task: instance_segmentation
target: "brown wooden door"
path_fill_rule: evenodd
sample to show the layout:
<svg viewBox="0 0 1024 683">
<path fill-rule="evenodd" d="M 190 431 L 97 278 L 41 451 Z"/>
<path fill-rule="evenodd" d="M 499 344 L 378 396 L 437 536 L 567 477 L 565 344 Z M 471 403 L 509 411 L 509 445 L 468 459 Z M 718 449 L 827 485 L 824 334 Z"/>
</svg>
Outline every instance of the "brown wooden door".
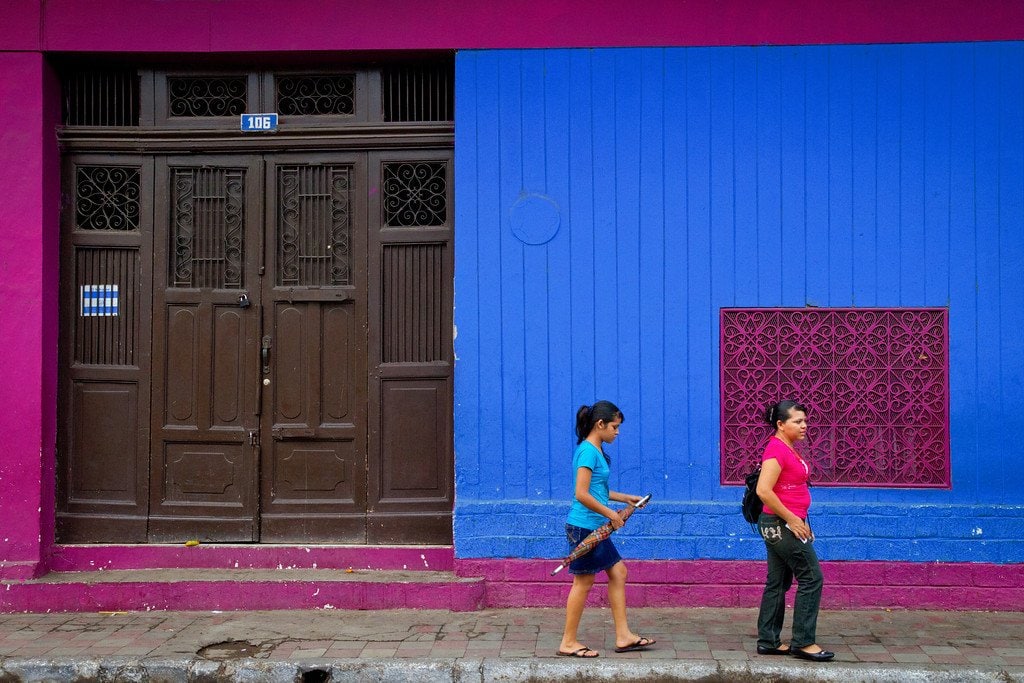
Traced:
<svg viewBox="0 0 1024 683">
<path fill-rule="evenodd" d="M 452 543 L 453 468 L 452 447 L 453 356 L 452 339 L 453 266 L 452 246 L 452 159 L 450 151 L 404 150 L 369 154 L 370 287 L 370 408 L 367 535 L 369 543 Z"/>
<path fill-rule="evenodd" d="M 152 429 L 148 541 L 228 542 L 450 543 L 452 530 L 452 355 L 451 152 L 407 152 L 235 155 L 158 158 L 155 169 Z"/>
<path fill-rule="evenodd" d="M 298 156 L 273 155 L 266 160 L 267 209 L 266 264 L 262 297 L 264 329 L 261 344 L 261 379 L 263 383 L 261 505 L 262 542 L 327 542 L 366 543 L 367 399 L 367 280 L 365 155 L 306 155 Z"/>
<path fill-rule="evenodd" d="M 149 541 L 156 542 L 195 538 L 204 541 L 254 541 L 259 539 L 258 509 L 259 309 L 263 176 L 260 156 L 209 157 L 158 158 L 156 166 L 153 322 L 153 377 Z"/>
</svg>

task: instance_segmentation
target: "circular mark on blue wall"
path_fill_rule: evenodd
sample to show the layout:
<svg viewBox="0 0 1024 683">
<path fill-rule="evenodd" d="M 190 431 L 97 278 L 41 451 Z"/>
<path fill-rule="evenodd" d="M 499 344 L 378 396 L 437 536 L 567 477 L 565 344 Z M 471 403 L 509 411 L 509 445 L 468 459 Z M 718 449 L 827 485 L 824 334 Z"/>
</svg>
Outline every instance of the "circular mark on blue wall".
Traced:
<svg viewBox="0 0 1024 683">
<path fill-rule="evenodd" d="M 536 245 L 544 244 L 552 239 L 557 232 L 560 224 L 560 215 L 558 205 L 547 196 L 538 194 L 529 194 L 521 197 L 510 207 L 510 221 L 513 234 L 521 241 L 527 244 Z"/>
</svg>

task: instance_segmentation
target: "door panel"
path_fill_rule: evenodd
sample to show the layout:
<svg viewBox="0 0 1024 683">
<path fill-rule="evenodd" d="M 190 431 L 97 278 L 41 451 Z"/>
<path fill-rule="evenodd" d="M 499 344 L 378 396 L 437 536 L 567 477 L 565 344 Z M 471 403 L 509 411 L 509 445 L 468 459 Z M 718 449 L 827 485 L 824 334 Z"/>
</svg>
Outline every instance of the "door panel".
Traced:
<svg viewBox="0 0 1024 683">
<path fill-rule="evenodd" d="M 57 449 L 57 490 L 56 535 L 60 543 L 145 542 L 147 529 L 150 390 L 150 305 L 152 250 L 152 203 L 153 160 L 133 155 L 74 154 L 64 157 L 62 173 L 59 386 Z"/>
<path fill-rule="evenodd" d="M 359 191 L 366 169 L 362 155 L 289 156 L 268 156 L 266 181 L 268 189 L 267 270 L 264 286 L 264 346 L 269 346 L 264 372 L 263 453 L 261 539 L 266 542 L 366 542 L 366 344 L 367 306 L 365 202 Z"/>
<path fill-rule="evenodd" d="M 451 543 L 453 494 L 452 447 L 452 323 L 453 281 L 451 192 L 452 162 L 450 151 L 400 151 L 369 154 L 371 265 L 370 305 L 375 319 L 370 328 L 370 410 L 368 490 L 368 541 L 372 543 Z"/>
<path fill-rule="evenodd" d="M 262 223 L 262 172 L 258 157 L 223 156 L 158 159 L 156 171 L 155 249 L 153 327 L 154 366 L 150 518 L 148 540 L 258 541 L 258 418 L 259 260 Z"/>
</svg>

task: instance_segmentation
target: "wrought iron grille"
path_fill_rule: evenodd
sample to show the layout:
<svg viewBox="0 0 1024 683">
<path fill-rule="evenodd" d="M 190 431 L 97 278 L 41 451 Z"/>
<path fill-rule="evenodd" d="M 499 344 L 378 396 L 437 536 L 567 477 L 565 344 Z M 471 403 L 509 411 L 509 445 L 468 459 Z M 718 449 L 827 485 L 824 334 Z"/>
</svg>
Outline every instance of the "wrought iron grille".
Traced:
<svg viewBox="0 0 1024 683">
<path fill-rule="evenodd" d="M 139 122 L 139 77 L 136 71 L 128 70 L 94 69 L 68 72 L 62 75 L 62 122 L 69 126 L 137 126 Z"/>
<path fill-rule="evenodd" d="M 82 298 L 83 288 L 99 286 L 116 287 L 117 305 L 113 314 L 95 315 L 77 315 L 73 317 L 74 335 L 74 354 L 76 363 L 87 364 L 130 366 L 135 363 L 135 320 L 137 315 L 136 294 L 139 287 L 139 250 L 130 248 L 106 248 L 76 247 L 74 266 L 75 295 Z"/>
<path fill-rule="evenodd" d="M 398 162 L 383 164 L 383 199 L 384 225 L 390 227 L 432 227 L 445 225 L 447 220 L 447 164 L 443 162 Z"/>
<path fill-rule="evenodd" d="M 383 117 L 385 121 L 393 122 L 406 121 L 452 121 L 454 109 L 454 69 L 452 63 L 392 66 L 383 69 L 381 86 Z"/>
<path fill-rule="evenodd" d="M 282 75 L 275 78 L 277 94 L 277 111 L 284 115 L 307 115 L 312 116 L 335 115 L 351 116 L 355 112 L 355 77 L 352 73 L 340 75 Z"/>
<path fill-rule="evenodd" d="M 743 478 L 760 459 L 765 443 L 773 432 L 762 417 L 768 405 L 784 398 L 794 398 L 808 406 L 809 439 L 798 444 L 810 466 L 814 484 L 871 487 L 949 487 L 948 348 L 947 309 L 723 309 L 721 313 L 721 481 L 725 484 L 743 484 Z"/>
<path fill-rule="evenodd" d="M 247 105 L 247 80 L 245 76 L 189 77 L 168 77 L 169 112 L 171 117 L 212 117 L 235 116 L 245 113 Z"/>
<path fill-rule="evenodd" d="M 299 286 L 337 286 L 351 283 L 350 168 L 340 166 L 281 166 L 278 171 L 279 217 L 277 284 Z"/>
<path fill-rule="evenodd" d="M 99 166 L 77 166 L 75 181 L 75 228 L 83 230 L 105 230 L 134 231 L 139 229 L 140 209 L 140 169 L 133 167 Z"/>
<path fill-rule="evenodd" d="M 170 280 L 172 287 L 237 289 L 243 286 L 244 272 L 244 202 L 245 169 L 203 168 L 175 168 L 173 172 L 171 184 L 172 213 L 171 217 Z"/>
</svg>

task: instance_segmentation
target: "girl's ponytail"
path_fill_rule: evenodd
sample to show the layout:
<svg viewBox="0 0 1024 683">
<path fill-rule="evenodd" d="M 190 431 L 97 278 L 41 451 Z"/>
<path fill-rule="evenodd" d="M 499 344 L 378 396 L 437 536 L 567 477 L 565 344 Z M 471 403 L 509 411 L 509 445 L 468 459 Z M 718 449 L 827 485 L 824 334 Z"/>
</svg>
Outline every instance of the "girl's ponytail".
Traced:
<svg viewBox="0 0 1024 683">
<path fill-rule="evenodd" d="M 592 426 L 591 420 L 592 410 L 591 406 L 585 405 L 581 405 L 577 411 L 576 418 L 576 426 L 575 430 L 578 438 L 577 445 L 579 445 L 590 433 Z"/>
</svg>

